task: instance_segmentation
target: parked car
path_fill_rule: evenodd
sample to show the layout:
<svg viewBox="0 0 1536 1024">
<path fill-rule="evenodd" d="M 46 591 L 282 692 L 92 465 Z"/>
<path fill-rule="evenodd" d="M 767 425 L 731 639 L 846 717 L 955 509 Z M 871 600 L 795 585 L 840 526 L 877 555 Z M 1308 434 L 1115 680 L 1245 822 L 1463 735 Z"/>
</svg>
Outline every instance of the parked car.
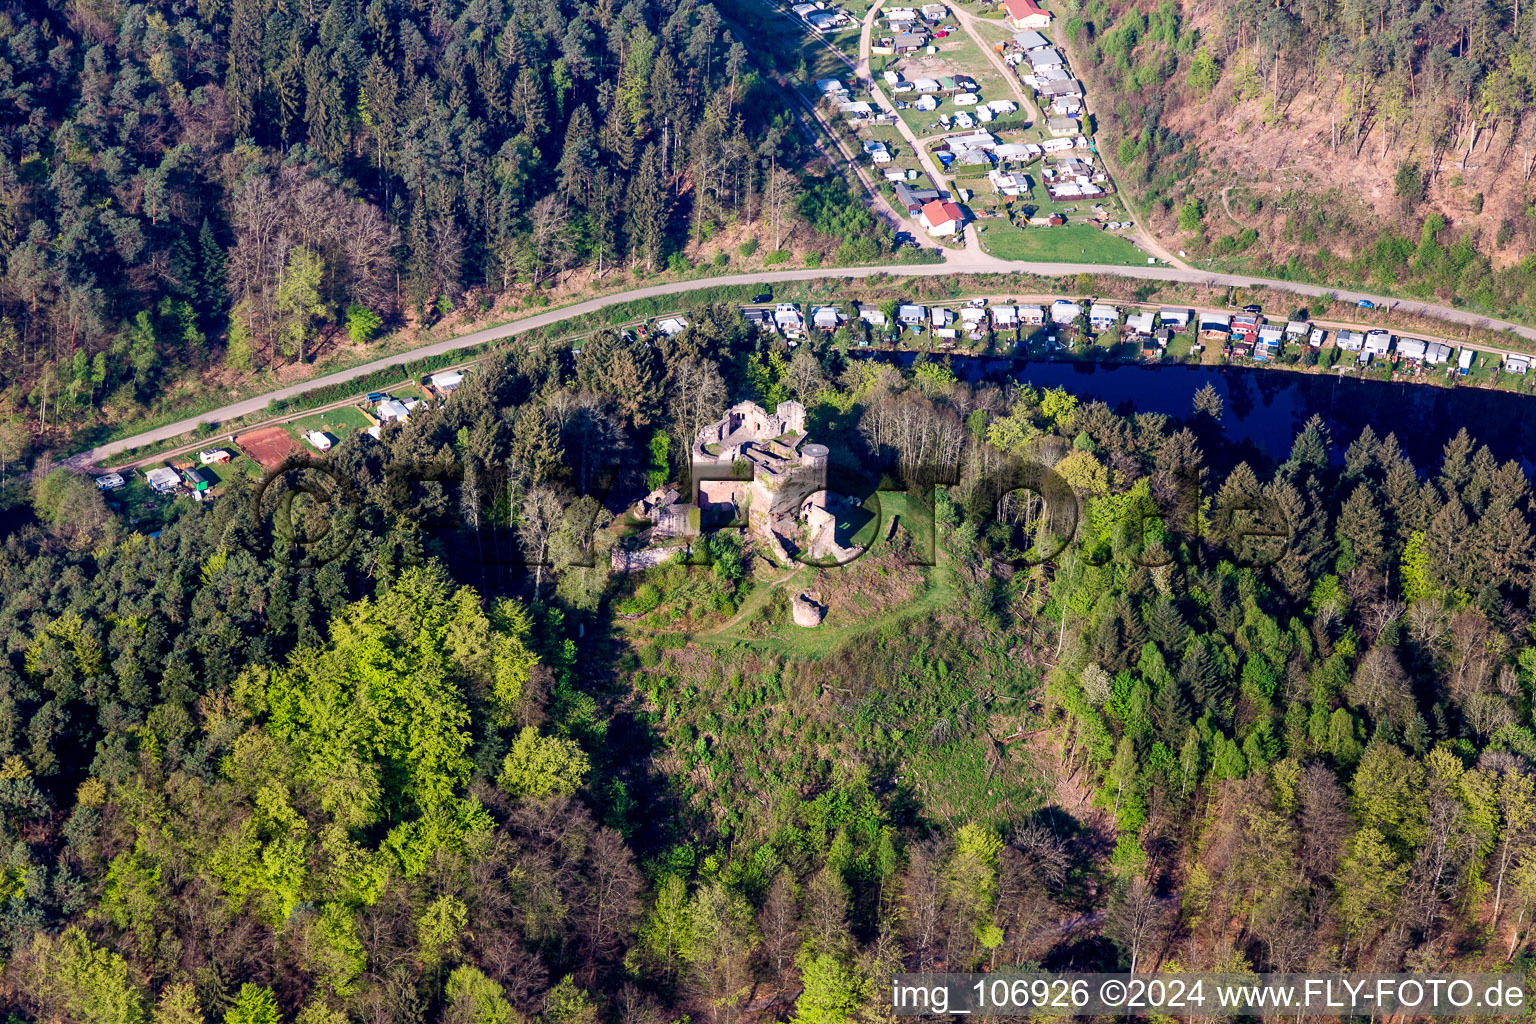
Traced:
<svg viewBox="0 0 1536 1024">
<path fill-rule="evenodd" d="M 1373 301 L 1365 299 L 1360 299 L 1357 304 L 1359 308 L 1368 309 L 1375 309 L 1375 304 Z"/>
<path fill-rule="evenodd" d="M 904 232 L 896 232 L 894 236 L 894 241 L 897 246 L 911 245 L 914 246 L 917 244 L 915 239 L 911 233 L 903 231 Z"/>
<path fill-rule="evenodd" d="M 1245 314 L 1256 315 L 1262 314 L 1262 306 L 1257 304 L 1250 304 L 1243 307 L 1243 311 Z"/>
<path fill-rule="evenodd" d="M 969 308 L 985 308 L 988 300 L 985 298 L 976 298 L 968 301 L 965 305 Z"/>
</svg>

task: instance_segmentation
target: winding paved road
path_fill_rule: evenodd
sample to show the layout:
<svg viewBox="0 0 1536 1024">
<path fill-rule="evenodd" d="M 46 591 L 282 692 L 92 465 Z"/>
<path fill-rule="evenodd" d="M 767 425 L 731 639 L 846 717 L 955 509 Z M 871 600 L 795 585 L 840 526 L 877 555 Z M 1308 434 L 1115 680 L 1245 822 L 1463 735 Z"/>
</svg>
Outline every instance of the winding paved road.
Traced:
<svg viewBox="0 0 1536 1024">
<path fill-rule="evenodd" d="M 970 272 L 1023 272 L 1051 278 L 1088 273 L 1220 287 L 1264 286 L 1272 290 L 1313 297 L 1331 294 L 1343 301 L 1369 300 L 1380 306 L 1469 326 L 1506 331 L 1536 343 L 1536 329 L 1448 307 L 1314 285 L 1162 266 L 1126 267 L 1055 263 L 1013 263 L 969 251 L 949 253 L 949 261 L 941 264 L 833 269 L 814 268 L 733 275 L 659 284 L 626 291 L 523 317 L 502 325 L 437 342 L 231 404 L 124 439 L 105 444 L 66 460 L 66 464 L 80 468 L 94 466 L 127 450 L 177 437 L 206 422 L 224 422 L 264 410 L 270 400 L 291 398 L 315 389 L 345 383 L 384 369 L 502 339 L 567 320 L 575 320 L 613 305 L 650 297 L 677 295 L 718 286 L 767 284 L 815 280 L 856 280 L 881 275 L 896 277 L 928 277 Z M 1484 351 L 1500 351 L 1484 346 L 1472 345 Z"/>
</svg>

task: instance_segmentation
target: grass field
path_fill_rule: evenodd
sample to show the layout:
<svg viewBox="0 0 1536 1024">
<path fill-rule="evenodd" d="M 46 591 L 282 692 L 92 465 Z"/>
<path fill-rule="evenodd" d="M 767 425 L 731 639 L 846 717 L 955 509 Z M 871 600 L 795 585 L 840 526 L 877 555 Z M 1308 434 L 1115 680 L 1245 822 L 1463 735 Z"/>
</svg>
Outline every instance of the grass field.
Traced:
<svg viewBox="0 0 1536 1024">
<path fill-rule="evenodd" d="M 295 438 L 301 440 L 306 432 L 316 430 L 328 433 L 338 441 L 353 433 L 364 430 L 372 424 L 361 410 L 353 406 L 343 406 L 338 408 L 300 418 L 290 423 L 287 428 Z"/>
<path fill-rule="evenodd" d="M 263 476 L 263 470 L 254 460 L 235 449 L 233 445 L 224 446 L 236 452 L 235 457 L 227 463 L 217 463 L 198 467 L 204 474 L 213 476 L 216 480 L 215 487 L 223 486 L 227 488 L 236 487 L 248 482 L 259 481 Z"/>
<path fill-rule="evenodd" d="M 1072 224 L 1048 228 L 1019 228 L 1001 221 L 973 224 L 970 229 L 978 231 L 983 248 L 989 253 L 1007 259 L 1047 262 L 1063 262 L 1123 265 L 1144 265 L 1147 258 L 1129 241 L 1117 235 L 1083 224 Z"/>
</svg>

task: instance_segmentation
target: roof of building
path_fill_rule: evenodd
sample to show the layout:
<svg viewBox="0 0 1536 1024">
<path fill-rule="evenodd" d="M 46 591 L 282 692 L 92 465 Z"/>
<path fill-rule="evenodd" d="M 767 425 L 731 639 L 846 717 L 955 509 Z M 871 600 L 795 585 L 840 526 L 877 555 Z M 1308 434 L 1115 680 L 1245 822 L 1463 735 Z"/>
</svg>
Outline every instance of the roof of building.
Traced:
<svg viewBox="0 0 1536 1024">
<path fill-rule="evenodd" d="M 963 219 L 962 211 L 955 203 L 948 201 L 935 199 L 925 204 L 922 209 L 922 215 L 929 224 L 936 225 L 949 222 L 957 222 Z"/>
<path fill-rule="evenodd" d="M 1047 13 L 1032 0 L 1004 0 L 1003 5 L 1009 16 L 1014 19 L 1021 20 L 1030 16 L 1043 15 Z"/>
<path fill-rule="evenodd" d="M 1048 40 L 1036 30 L 1030 29 L 1017 32 L 1012 39 L 1027 51 L 1033 49 L 1050 45 Z"/>
</svg>

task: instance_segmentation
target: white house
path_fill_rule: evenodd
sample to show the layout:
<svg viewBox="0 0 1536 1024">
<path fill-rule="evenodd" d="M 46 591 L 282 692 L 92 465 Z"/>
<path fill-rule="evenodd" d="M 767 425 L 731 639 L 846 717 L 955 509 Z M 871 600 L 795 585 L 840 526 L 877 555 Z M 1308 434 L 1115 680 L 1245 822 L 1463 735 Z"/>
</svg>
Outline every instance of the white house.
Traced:
<svg viewBox="0 0 1536 1024">
<path fill-rule="evenodd" d="M 1307 335 L 1308 331 L 1308 324 L 1301 321 L 1288 321 L 1285 326 L 1285 334 L 1299 340 Z"/>
<path fill-rule="evenodd" d="M 1364 339 L 1363 350 L 1372 356 L 1385 356 L 1392 348 L 1392 337 L 1389 332 L 1381 330 L 1375 330 L 1367 333 Z"/>
<path fill-rule="evenodd" d="M 1026 30 L 1015 33 L 1013 40 L 1022 50 L 1027 51 L 1050 45 L 1049 40 L 1036 30 Z"/>
<path fill-rule="evenodd" d="M 955 203 L 941 200 L 934 200 L 923 206 L 920 219 L 923 226 L 932 236 L 945 236 L 957 233 L 963 225 L 963 213 Z"/>
<path fill-rule="evenodd" d="M 1017 309 L 1011 305 L 1000 305 L 991 307 L 990 314 L 994 328 L 1008 330 L 1014 329 L 1018 324 Z"/>
<path fill-rule="evenodd" d="M 1230 315 L 1217 313 L 1201 313 L 1199 320 L 1198 333 L 1204 338 L 1224 338 L 1230 334 L 1231 330 L 1232 319 Z"/>
<path fill-rule="evenodd" d="M 1036 305 L 1024 305 L 1018 307 L 1018 317 L 1022 323 L 1029 325 L 1044 325 L 1046 318 L 1046 312 L 1044 308 Z"/>
<path fill-rule="evenodd" d="M 1450 345 L 1440 342 L 1431 342 L 1426 345 L 1425 360 L 1429 365 L 1443 365 L 1449 362 L 1453 351 Z"/>
<path fill-rule="evenodd" d="M 151 489 L 158 493 L 164 494 L 176 491 L 181 486 L 181 478 L 177 471 L 170 467 L 158 467 L 147 472 L 144 477 Z"/>
<path fill-rule="evenodd" d="M 1053 323 L 1061 325 L 1070 325 L 1084 312 L 1083 308 L 1078 304 L 1065 300 L 1056 300 L 1051 306 L 1051 318 Z"/>
<path fill-rule="evenodd" d="M 927 320 L 929 315 L 925 306 L 909 304 L 903 304 L 898 307 L 897 319 L 902 325 L 910 327 L 921 327 Z"/>
<path fill-rule="evenodd" d="M 1181 332 L 1187 328 L 1192 317 L 1192 310 L 1186 309 L 1164 307 L 1159 310 L 1158 315 L 1162 324 L 1175 330 Z"/>
<path fill-rule="evenodd" d="M 1030 161 L 1040 156 L 1042 151 L 1039 146 L 1031 143 L 1003 143 L 996 146 L 993 154 L 1000 160 L 1025 162 Z"/>
<path fill-rule="evenodd" d="M 1029 177 L 1023 173 L 1009 172 L 993 169 L 988 174 L 988 179 L 996 193 L 1007 196 L 1016 196 L 1031 192 L 1031 183 Z"/>
<path fill-rule="evenodd" d="M 930 317 L 932 325 L 936 328 L 941 327 L 946 327 L 955 321 L 955 315 L 951 309 L 940 307 L 932 307 L 930 311 Z"/>
<path fill-rule="evenodd" d="M 1054 47 L 1046 46 L 1029 50 L 1026 57 L 1032 68 L 1041 69 L 1052 67 L 1063 67 L 1066 62 L 1060 53 Z"/>
<path fill-rule="evenodd" d="M 1126 315 L 1126 329 L 1142 335 L 1149 335 L 1153 332 L 1154 314 L 1150 311 L 1140 311 Z"/>
<path fill-rule="evenodd" d="M 403 403 L 395 399 L 385 399 L 377 404 L 374 408 L 374 414 L 381 422 L 404 421 L 408 419 L 409 411 Z"/>
<path fill-rule="evenodd" d="M 914 90 L 920 94 L 937 93 L 941 91 L 941 85 L 937 80 L 929 78 L 921 78 L 913 81 Z"/>
<path fill-rule="evenodd" d="M 887 319 L 884 313 L 880 310 L 871 306 L 860 306 L 858 313 L 860 320 L 872 327 L 881 328 L 887 326 Z"/>
<path fill-rule="evenodd" d="M 675 336 L 688 328 L 688 321 L 681 317 L 668 317 L 657 322 L 656 327 L 659 332 L 669 337 Z"/>
<path fill-rule="evenodd" d="M 839 325 L 841 318 L 840 311 L 834 306 L 823 306 L 813 310 L 812 322 L 815 328 L 826 331 L 835 331 Z"/>
<path fill-rule="evenodd" d="M 1505 356 L 1504 363 L 1505 372 L 1520 374 L 1525 374 L 1529 368 L 1530 362 L 1530 357 L 1525 355 L 1510 353 Z"/>
<path fill-rule="evenodd" d="M 1003 6 L 1008 24 L 1015 29 L 1020 30 L 1032 28 L 1036 29 L 1048 27 L 1051 21 L 1052 15 L 1039 7 L 1035 0 L 1004 0 Z"/>
<path fill-rule="evenodd" d="M 1089 318 L 1092 326 L 1096 329 L 1101 330 L 1118 322 L 1120 314 L 1117 307 L 1107 304 L 1093 303 L 1090 308 Z"/>
<path fill-rule="evenodd" d="M 1361 350 L 1365 341 L 1365 336 L 1357 332 L 1349 330 L 1339 330 L 1336 336 L 1336 344 L 1339 349 L 1345 351 L 1356 352 Z"/>
<path fill-rule="evenodd" d="M 463 381 L 463 373 L 459 371 L 445 371 L 433 375 L 428 378 L 428 383 L 437 390 L 445 392 L 450 392 L 456 389 Z"/>
<path fill-rule="evenodd" d="M 774 319 L 774 325 L 787 336 L 797 336 L 803 331 L 804 321 L 797 305 L 790 303 L 780 303 L 775 306 Z"/>
<path fill-rule="evenodd" d="M 839 79 L 833 78 L 816 80 L 816 87 L 821 94 L 825 96 L 846 95 L 848 90 Z"/>
<path fill-rule="evenodd" d="M 1424 359 L 1428 343 L 1419 339 L 1403 337 L 1399 339 L 1397 345 L 1397 352 L 1402 359 L 1407 360 L 1420 361 Z"/>
</svg>

